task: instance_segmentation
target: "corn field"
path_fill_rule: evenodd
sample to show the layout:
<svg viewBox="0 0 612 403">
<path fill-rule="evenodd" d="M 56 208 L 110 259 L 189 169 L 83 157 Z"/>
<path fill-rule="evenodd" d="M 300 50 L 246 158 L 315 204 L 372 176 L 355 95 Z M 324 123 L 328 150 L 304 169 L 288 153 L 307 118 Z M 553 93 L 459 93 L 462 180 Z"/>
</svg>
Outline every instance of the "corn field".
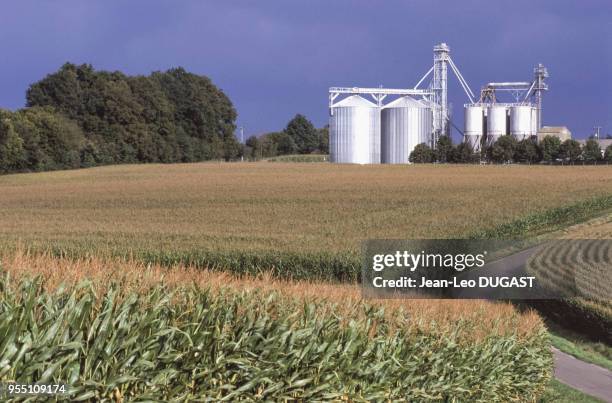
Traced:
<svg viewBox="0 0 612 403">
<path fill-rule="evenodd" d="M 610 239 L 566 239 L 551 242 L 547 244 L 536 254 L 530 258 L 527 267 L 529 273 L 536 276 L 540 282 L 561 295 L 566 295 L 570 297 L 560 301 L 540 301 L 537 305 L 551 315 L 566 317 L 556 319 L 564 323 L 569 318 L 574 318 L 567 327 L 579 330 L 589 329 L 589 334 L 603 341 L 612 342 L 612 252 Z"/>
<path fill-rule="evenodd" d="M 195 164 L 112 166 L 83 170 L 0 176 L 0 248 L 11 248 L 20 243 L 41 251 L 53 251 L 58 255 L 86 256 L 91 254 L 138 258 L 151 263 L 194 265 L 249 274 L 270 270 L 283 277 L 298 279 L 312 278 L 330 281 L 357 281 L 361 264 L 359 257 L 361 242 L 366 239 L 480 238 L 512 238 L 569 224 L 573 221 L 612 207 L 612 167 L 467 166 L 360 166 L 317 163 L 259 163 L 238 164 L 202 163 Z"/>
<path fill-rule="evenodd" d="M 269 279 L 242 279 L 185 268 L 166 270 L 155 268 L 126 270 L 127 262 L 105 271 L 96 259 L 56 266 L 67 268 L 65 273 L 46 274 L 43 264 L 52 258 L 23 258 L 5 261 L 0 286 L 0 381 L 68 383 L 70 401 L 234 401 L 238 400 L 365 401 L 495 401 L 532 400 L 543 391 L 550 378 L 551 358 L 545 329 L 535 314 L 519 314 L 510 305 L 471 301 L 415 301 L 415 307 L 400 301 L 367 302 L 360 299 L 356 287 L 340 287 L 337 296 L 330 285 L 284 283 Z M 87 265 L 93 274 L 89 280 L 71 276 Z"/>
<path fill-rule="evenodd" d="M 534 312 L 517 312 L 510 304 L 479 301 L 409 300 L 364 301 L 356 284 L 360 275 L 359 246 L 364 238 L 519 237 L 546 229 L 557 228 L 611 207 L 612 174 L 601 167 L 369 167 L 277 162 L 253 164 L 195 164 L 104 167 L 88 170 L 2 176 L 0 184 L 0 382 L 60 382 L 70 385 L 69 401 L 234 401 L 238 400 L 365 401 L 534 401 L 550 380 L 552 363 L 545 326 Z"/>
</svg>

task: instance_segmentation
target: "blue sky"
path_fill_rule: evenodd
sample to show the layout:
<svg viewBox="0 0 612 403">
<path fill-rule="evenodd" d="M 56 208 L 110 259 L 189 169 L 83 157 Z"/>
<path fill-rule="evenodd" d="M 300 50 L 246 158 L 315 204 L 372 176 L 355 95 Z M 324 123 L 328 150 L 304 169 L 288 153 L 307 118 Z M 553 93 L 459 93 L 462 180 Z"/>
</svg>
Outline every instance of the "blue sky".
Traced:
<svg viewBox="0 0 612 403">
<path fill-rule="evenodd" d="M 295 113 L 304 113 L 319 127 L 328 122 L 327 91 L 329 86 L 367 86 L 404 87 L 413 86 L 432 63 L 432 45 L 445 41 L 451 46 L 453 59 L 474 91 L 489 81 L 526 81 L 532 79 L 532 68 L 540 62 L 548 66 L 550 90 L 544 100 L 544 125 L 568 125 L 577 138 L 591 134 L 593 125 L 603 126 L 604 133 L 612 131 L 612 1 L 367 1 L 363 0 L 157 1 L 22 1 L 5 3 L 0 22 L 0 43 L 3 49 L 0 64 L 0 107 L 14 109 L 23 106 L 28 85 L 60 67 L 65 62 L 92 63 L 96 69 L 120 70 L 130 74 L 144 74 L 177 66 L 208 76 L 229 95 L 238 111 L 238 124 L 245 126 L 246 135 L 282 129 Z M 457 125 L 462 126 L 462 105 L 467 101 L 457 82 L 451 79 L 449 98 L 454 106 Z"/>
</svg>

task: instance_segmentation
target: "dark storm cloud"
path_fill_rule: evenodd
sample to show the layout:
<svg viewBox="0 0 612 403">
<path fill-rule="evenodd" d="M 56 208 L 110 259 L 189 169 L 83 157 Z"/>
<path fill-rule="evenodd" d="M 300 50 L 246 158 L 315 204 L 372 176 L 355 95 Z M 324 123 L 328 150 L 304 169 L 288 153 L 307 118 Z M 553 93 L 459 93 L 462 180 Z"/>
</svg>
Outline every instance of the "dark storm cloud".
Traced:
<svg viewBox="0 0 612 403">
<path fill-rule="evenodd" d="M 453 57 L 474 91 L 487 81 L 531 80 L 533 66 L 541 61 L 550 69 L 550 90 L 545 99 L 544 124 L 566 125 L 581 138 L 597 123 L 612 133 L 611 36 L 612 5 L 606 1 L 514 1 L 510 2 L 474 1 L 322 1 L 143 1 L 110 1 L 22 1 L 5 5 L 0 24 L 1 61 L 0 66 L 0 105 L 9 108 L 22 107 L 27 86 L 67 61 L 92 63 L 96 68 L 126 71 L 131 74 L 143 74 L 180 65 L 192 71 L 209 76 L 230 95 L 239 113 L 239 123 L 252 133 L 281 129 L 296 112 L 304 113 L 320 126 L 327 121 L 327 88 L 334 85 L 403 87 L 412 86 L 431 65 L 433 44 L 444 41 L 451 45 Z M 462 120 L 461 106 L 466 100 L 458 84 L 452 80 L 450 97 L 459 125 Z"/>
</svg>

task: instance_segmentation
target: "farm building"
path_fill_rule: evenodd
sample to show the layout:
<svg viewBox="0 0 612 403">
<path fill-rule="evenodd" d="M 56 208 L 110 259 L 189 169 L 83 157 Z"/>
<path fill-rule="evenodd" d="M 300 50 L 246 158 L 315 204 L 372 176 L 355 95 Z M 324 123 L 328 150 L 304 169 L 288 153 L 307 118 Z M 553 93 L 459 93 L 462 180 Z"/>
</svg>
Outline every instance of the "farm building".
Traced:
<svg viewBox="0 0 612 403">
<path fill-rule="evenodd" d="M 537 131 L 537 142 L 541 142 L 545 136 L 553 136 L 559 138 L 561 142 L 572 138 L 571 132 L 567 127 L 563 126 L 544 126 Z"/>
</svg>

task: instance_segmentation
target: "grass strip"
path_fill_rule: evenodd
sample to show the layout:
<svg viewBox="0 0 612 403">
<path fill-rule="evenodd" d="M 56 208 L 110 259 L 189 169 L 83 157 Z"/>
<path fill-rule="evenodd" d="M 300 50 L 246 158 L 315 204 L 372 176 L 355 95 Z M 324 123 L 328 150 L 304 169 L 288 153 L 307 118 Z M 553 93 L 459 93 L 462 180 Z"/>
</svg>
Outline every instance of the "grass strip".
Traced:
<svg viewBox="0 0 612 403">
<path fill-rule="evenodd" d="M 592 342 L 576 334 L 569 336 L 570 332 L 557 328 L 549 330 L 552 345 L 562 351 L 573 356 L 582 361 L 588 362 L 602 367 L 612 371 L 612 347 L 601 342 Z"/>
<path fill-rule="evenodd" d="M 540 403 L 604 403 L 603 401 L 573 388 L 556 380 L 552 380 L 545 394 L 537 401 Z"/>
<path fill-rule="evenodd" d="M 540 235 L 544 233 L 558 230 L 562 228 L 583 222 L 605 211 L 612 209 L 612 195 L 607 195 L 589 199 L 570 205 L 555 208 L 532 214 L 498 226 L 472 234 L 469 238 L 480 239 L 518 239 L 527 237 Z"/>
</svg>

